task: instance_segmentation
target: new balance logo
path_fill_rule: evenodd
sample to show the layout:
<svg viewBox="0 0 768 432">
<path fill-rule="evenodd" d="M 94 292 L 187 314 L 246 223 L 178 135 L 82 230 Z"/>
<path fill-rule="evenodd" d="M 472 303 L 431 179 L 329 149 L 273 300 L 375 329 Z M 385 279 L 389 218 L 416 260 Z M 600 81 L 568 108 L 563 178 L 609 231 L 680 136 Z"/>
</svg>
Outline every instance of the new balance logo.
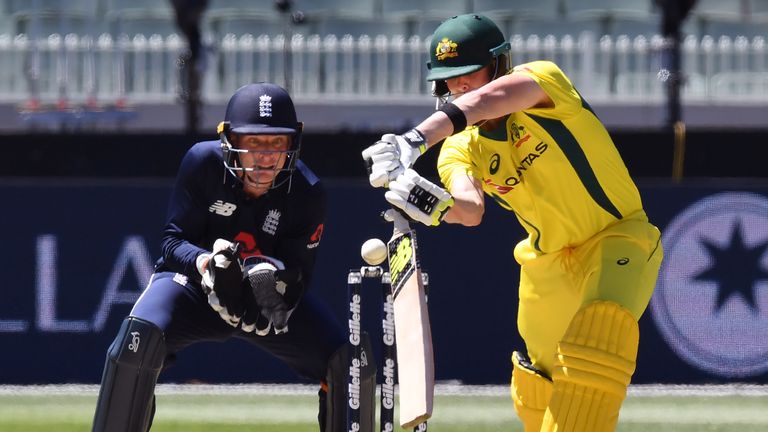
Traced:
<svg viewBox="0 0 768 432">
<path fill-rule="evenodd" d="M 235 204 L 223 202 L 222 200 L 218 200 L 212 204 L 209 208 L 209 212 L 217 214 L 223 216 L 231 216 L 237 207 Z"/>
<path fill-rule="evenodd" d="M 268 212 L 263 225 L 262 230 L 266 233 L 271 235 L 275 235 L 281 214 L 278 210 L 273 209 Z"/>
</svg>

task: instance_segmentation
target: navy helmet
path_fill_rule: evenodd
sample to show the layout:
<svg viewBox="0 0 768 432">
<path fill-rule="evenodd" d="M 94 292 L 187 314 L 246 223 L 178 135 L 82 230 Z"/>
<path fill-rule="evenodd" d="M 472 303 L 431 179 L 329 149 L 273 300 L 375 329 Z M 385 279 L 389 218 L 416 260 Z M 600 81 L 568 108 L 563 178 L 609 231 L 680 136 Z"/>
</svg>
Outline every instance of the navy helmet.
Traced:
<svg viewBox="0 0 768 432">
<path fill-rule="evenodd" d="M 275 84 L 264 82 L 259 82 L 241 86 L 231 97 L 226 108 L 225 119 L 218 126 L 225 167 L 238 178 L 237 171 L 247 171 L 253 168 L 243 167 L 238 154 L 247 151 L 236 148 L 231 139 L 232 134 L 265 135 L 289 135 L 291 143 L 287 155 L 286 161 L 273 182 L 272 188 L 277 187 L 290 180 L 298 158 L 301 145 L 301 135 L 304 124 L 298 121 L 292 99 L 286 90 Z"/>
</svg>

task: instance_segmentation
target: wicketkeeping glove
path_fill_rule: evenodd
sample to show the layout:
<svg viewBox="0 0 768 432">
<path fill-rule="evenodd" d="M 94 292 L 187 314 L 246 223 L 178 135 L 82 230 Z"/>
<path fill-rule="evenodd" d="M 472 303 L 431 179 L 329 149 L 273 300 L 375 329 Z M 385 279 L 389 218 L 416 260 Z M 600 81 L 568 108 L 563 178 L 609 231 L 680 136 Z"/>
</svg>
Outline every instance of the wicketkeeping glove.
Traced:
<svg viewBox="0 0 768 432">
<path fill-rule="evenodd" d="M 422 177 L 415 171 L 407 168 L 404 172 L 388 185 L 390 190 L 385 193 L 385 199 L 392 205 L 401 210 L 409 217 L 426 225 L 435 226 L 441 222 L 447 212 L 454 203 L 453 199 L 447 191 Z"/>
<path fill-rule="evenodd" d="M 214 244 L 213 253 L 200 255 L 197 260 L 197 267 L 202 276 L 202 286 L 211 307 L 230 325 L 237 327 L 244 312 L 244 304 L 241 286 L 243 270 L 239 259 L 240 243 L 232 243 L 223 239 L 218 239 Z"/>
<path fill-rule="evenodd" d="M 395 179 L 406 169 L 412 167 L 418 157 L 428 149 L 425 137 L 416 129 L 412 129 L 402 135 L 386 134 L 377 142 L 363 151 L 362 156 L 368 167 L 370 184 L 375 187 L 385 187 L 391 181 Z"/>
<path fill-rule="evenodd" d="M 244 283 L 247 305 L 241 328 L 247 332 L 254 332 L 260 335 L 265 335 L 269 333 L 270 327 L 274 327 L 275 333 L 279 334 L 287 331 L 287 323 L 292 311 L 283 296 L 284 296 L 287 285 L 279 276 L 284 273 L 284 264 L 275 258 L 264 257 L 253 264 L 246 264 L 244 274 Z"/>
</svg>

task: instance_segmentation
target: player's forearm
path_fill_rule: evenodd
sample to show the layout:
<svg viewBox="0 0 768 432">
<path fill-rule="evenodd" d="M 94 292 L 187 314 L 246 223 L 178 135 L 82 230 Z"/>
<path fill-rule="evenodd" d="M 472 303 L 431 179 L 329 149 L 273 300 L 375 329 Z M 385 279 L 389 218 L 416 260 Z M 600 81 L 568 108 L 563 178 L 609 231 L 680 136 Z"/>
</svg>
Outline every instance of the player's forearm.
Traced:
<svg viewBox="0 0 768 432">
<path fill-rule="evenodd" d="M 448 212 L 444 220 L 449 223 L 454 223 L 466 226 L 476 226 L 481 223 L 484 213 L 484 198 L 481 191 L 467 185 L 463 187 L 460 185 L 452 190 L 452 195 L 454 200 L 454 204 Z M 471 185 L 475 184 L 472 181 Z"/>
<path fill-rule="evenodd" d="M 161 249 L 165 265 L 170 269 L 179 273 L 189 276 L 195 276 L 198 274 L 196 262 L 198 256 L 207 251 L 181 238 L 174 234 L 169 234 L 167 230 L 161 241 Z"/>
<path fill-rule="evenodd" d="M 467 226 L 475 226 L 481 223 L 484 212 L 484 197 L 482 188 L 479 181 L 473 177 L 469 173 L 455 174 L 451 180 L 451 186 L 450 193 L 454 200 L 454 204 L 446 214 L 444 221 L 451 223 L 461 224 Z"/>
<path fill-rule="evenodd" d="M 416 128 L 425 137 L 428 148 L 453 134 L 453 125 L 444 112 L 437 111 L 419 124 Z"/>
<path fill-rule="evenodd" d="M 514 73 L 496 79 L 476 90 L 463 94 L 452 102 L 460 108 L 467 118 L 467 124 L 475 124 L 483 120 L 495 119 L 506 115 L 539 106 L 551 105 L 551 100 L 537 82 L 527 75 L 520 73 Z"/>
<path fill-rule="evenodd" d="M 484 212 L 484 207 L 474 202 L 459 200 L 454 200 L 454 206 L 447 212 L 443 221 L 449 223 L 460 224 L 466 226 L 476 226 L 481 223 Z"/>
<path fill-rule="evenodd" d="M 473 125 L 485 120 L 498 118 L 511 113 L 521 111 L 532 107 L 551 104 L 549 97 L 533 79 L 523 74 L 511 74 L 497 79 L 476 90 L 462 95 L 454 100 L 453 104 L 457 106 L 465 116 L 467 125 Z M 426 138 L 428 147 L 457 132 L 447 114 L 441 111 L 436 111 L 416 127 Z"/>
</svg>

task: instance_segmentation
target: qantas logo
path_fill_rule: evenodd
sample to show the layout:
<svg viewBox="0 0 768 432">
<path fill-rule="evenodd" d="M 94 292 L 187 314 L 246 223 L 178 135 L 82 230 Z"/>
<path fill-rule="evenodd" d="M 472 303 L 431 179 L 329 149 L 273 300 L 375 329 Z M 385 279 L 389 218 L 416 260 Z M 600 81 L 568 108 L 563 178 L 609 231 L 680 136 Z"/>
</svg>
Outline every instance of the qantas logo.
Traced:
<svg viewBox="0 0 768 432">
<path fill-rule="evenodd" d="M 655 290 L 650 304 L 653 318 L 668 346 L 682 359 L 693 366 L 718 376 L 729 377 L 746 377 L 764 375 L 768 370 L 768 198 L 757 194 L 744 192 L 727 192 L 711 195 L 692 204 L 681 212 L 665 227 L 662 242 L 666 251 Z"/>
<path fill-rule="evenodd" d="M 209 212 L 217 214 L 223 216 L 231 216 L 237 207 L 235 204 L 224 202 L 222 200 L 218 200 L 212 204 L 209 208 Z"/>
<path fill-rule="evenodd" d="M 500 184 L 489 178 L 486 178 L 482 181 L 487 185 L 494 188 L 501 195 L 505 194 L 512 190 L 521 183 L 525 172 L 532 167 L 536 159 L 542 156 L 544 152 L 548 149 L 548 145 L 542 141 L 534 147 L 534 151 L 529 153 L 523 157 L 519 164 L 515 168 L 516 175 L 510 176 L 504 179 L 503 184 Z M 498 172 L 501 162 L 498 154 L 493 154 L 489 164 L 489 173 L 492 175 Z"/>
</svg>

